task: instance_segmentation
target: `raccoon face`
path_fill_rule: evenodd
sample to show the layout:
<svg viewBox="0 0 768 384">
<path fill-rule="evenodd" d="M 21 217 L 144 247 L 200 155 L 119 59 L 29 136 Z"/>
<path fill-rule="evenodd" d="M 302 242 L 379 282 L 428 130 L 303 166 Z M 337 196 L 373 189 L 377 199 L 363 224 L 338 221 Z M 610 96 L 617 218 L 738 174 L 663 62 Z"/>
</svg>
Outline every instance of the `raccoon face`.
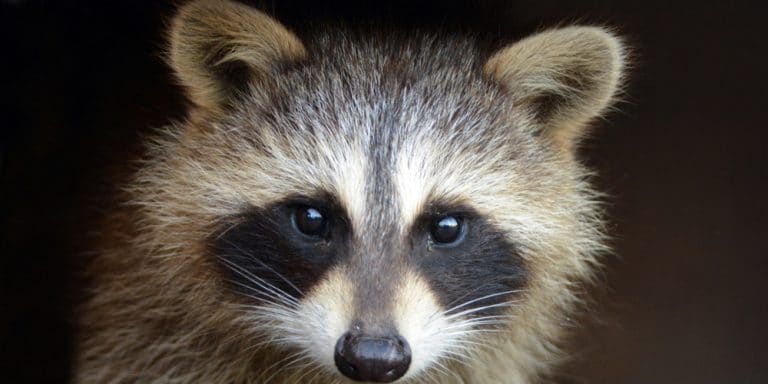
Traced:
<svg viewBox="0 0 768 384">
<path fill-rule="evenodd" d="M 430 204 L 407 228 L 400 228 L 397 212 L 386 212 L 390 207 L 372 208 L 360 227 L 354 227 L 348 213 L 331 198 L 302 198 L 283 201 L 247 212 L 215 237 L 213 251 L 219 258 L 232 289 L 254 300 L 254 313 L 263 314 L 262 320 L 273 324 L 270 334 L 277 334 L 327 367 L 335 367 L 347 377 L 361 381 L 390 382 L 408 373 L 415 374 L 435 363 L 440 358 L 451 358 L 462 354 L 460 341 L 482 328 L 490 328 L 498 324 L 523 288 L 525 280 L 524 266 L 514 246 L 504 233 L 481 214 L 464 205 Z"/>
<path fill-rule="evenodd" d="M 165 165 L 181 177 L 160 181 L 160 188 L 187 191 L 174 197 L 182 212 L 195 212 L 198 233 L 205 233 L 203 257 L 213 265 L 228 303 L 221 310 L 238 307 L 237 319 L 258 345 L 290 351 L 298 383 L 305 374 L 369 382 L 390 382 L 453 373 L 456 361 L 468 365 L 488 347 L 507 341 L 510 364 L 524 364 L 510 348 L 545 349 L 561 315 L 574 302 L 573 284 L 588 277 L 595 251 L 600 250 L 599 216 L 582 168 L 573 158 L 573 147 L 587 123 L 608 105 L 620 79 L 622 56 L 618 40 L 598 28 L 574 27 L 540 33 L 485 57 L 469 38 L 424 36 L 366 40 L 331 31 L 304 43 L 275 21 L 253 9 L 235 3 L 198 1 L 182 8 L 172 27 L 170 60 L 195 106 Z"/>
</svg>

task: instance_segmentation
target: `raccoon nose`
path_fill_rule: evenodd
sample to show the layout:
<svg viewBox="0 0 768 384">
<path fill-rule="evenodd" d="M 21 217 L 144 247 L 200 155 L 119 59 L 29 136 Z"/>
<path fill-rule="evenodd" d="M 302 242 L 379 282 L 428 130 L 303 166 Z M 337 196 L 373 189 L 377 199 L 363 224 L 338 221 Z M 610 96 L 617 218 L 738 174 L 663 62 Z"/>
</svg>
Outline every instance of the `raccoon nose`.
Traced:
<svg viewBox="0 0 768 384">
<path fill-rule="evenodd" d="M 354 335 L 347 331 L 337 342 L 334 357 L 336 366 L 342 374 L 351 379 L 358 381 L 387 383 L 395 381 L 404 375 L 408 369 L 411 361 L 411 350 L 405 339 L 400 336 L 378 337 L 373 337 L 362 335 Z"/>
</svg>

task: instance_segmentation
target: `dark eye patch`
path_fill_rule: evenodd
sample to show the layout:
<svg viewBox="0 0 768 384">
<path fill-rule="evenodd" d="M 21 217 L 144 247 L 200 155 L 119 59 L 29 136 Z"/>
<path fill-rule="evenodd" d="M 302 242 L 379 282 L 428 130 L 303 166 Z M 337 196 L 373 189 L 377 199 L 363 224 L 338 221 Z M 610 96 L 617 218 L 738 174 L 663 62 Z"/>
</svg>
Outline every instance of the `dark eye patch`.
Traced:
<svg viewBox="0 0 768 384">
<path fill-rule="evenodd" d="M 299 197 L 290 199 L 265 207 L 252 207 L 237 216 L 223 219 L 214 233 L 209 239 L 210 249 L 226 279 L 234 290 L 257 299 L 267 301 L 285 301 L 287 296 L 293 299 L 299 299 L 334 265 L 348 254 L 349 224 L 345 211 L 331 198 L 315 199 Z M 323 237 L 315 239 L 298 230 L 295 221 L 296 212 L 304 212 L 307 216 L 303 228 L 307 230 L 322 231 Z M 323 217 L 322 224 L 316 221 L 319 213 Z"/>
<path fill-rule="evenodd" d="M 472 311 L 468 316 L 485 316 L 497 314 L 503 311 L 505 303 L 514 298 L 516 293 L 524 288 L 526 280 L 526 269 L 517 247 L 509 241 L 505 232 L 495 226 L 471 208 L 464 206 L 433 205 L 429 211 L 424 213 L 415 223 L 411 232 L 412 259 L 422 274 L 429 282 L 445 309 L 462 306 L 449 314 L 465 311 Z M 461 241 L 451 246 L 429 246 L 432 240 L 435 221 L 448 216 L 460 217 L 465 228 Z"/>
</svg>

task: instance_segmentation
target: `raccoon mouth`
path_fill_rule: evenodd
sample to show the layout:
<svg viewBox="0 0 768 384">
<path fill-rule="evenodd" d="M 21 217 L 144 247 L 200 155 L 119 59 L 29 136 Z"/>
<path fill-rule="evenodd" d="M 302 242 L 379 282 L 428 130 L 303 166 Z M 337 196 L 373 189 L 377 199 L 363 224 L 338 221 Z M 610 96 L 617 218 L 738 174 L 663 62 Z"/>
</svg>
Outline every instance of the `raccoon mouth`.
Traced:
<svg viewBox="0 0 768 384">
<path fill-rule="evenodd" d="M 360 333 L 347 332 L 339 338 L 335 348 L 334 359 L 337 369 L 346 377 L 355 381 L 366 382 L 387 383 L 395 381 L 405 375 L 411 363 L 411 352 L 409 344 L 403 337 L 398 335 L 381 337 L 368 336 Z"/>
</svg>

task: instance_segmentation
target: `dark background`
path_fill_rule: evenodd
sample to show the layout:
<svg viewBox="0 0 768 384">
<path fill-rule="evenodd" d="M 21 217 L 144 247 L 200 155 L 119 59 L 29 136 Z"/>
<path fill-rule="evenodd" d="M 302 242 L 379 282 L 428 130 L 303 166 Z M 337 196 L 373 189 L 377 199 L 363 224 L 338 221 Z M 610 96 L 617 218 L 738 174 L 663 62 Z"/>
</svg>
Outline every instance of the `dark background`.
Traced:
<svg viewBox="0 0 768 384">
<path fill-rule="evenodd" d="M 259 3 L 289 25 L 299 26 L 321 15 L 352 19 L 393 18 L 402 24 L 468 29 L 509 40 L 564 21 L 613 25 L 631 44 L 636 55 L 624 104 L 599 125 L 584 151 L 585 159 L 600 172 L 599 186 L 611 195 L 609 209 L 616 256 L 608 259 L 604 280 L 608 288 L 597 293 L 601 321 L 586 326 L 575 340 L 575 358 L 558 381 L 565 383 L 768 383 L 767 229 L 765 200 L 768 195 L 766 93 L 768 89 L 765 16 L 759 5 L 732 1 L 719 3 L 643 1 L 485 1 L 386 2 L 290 1 Z M 184 100 L 159 56 L 164 44 L 163 32 L 175 6 L 162 2 L 68 2 L 7 0 L 0 2 L 0 91 L 2 256 L 0 266 L 0 382 L 60 382 L 66 380 L 69 368 L 71 333 L 67 320 L 74 297 L 71 273 L 79 268 L 77 255 L 94 202 L 110 190 L 102 185 L 137 151 L 139 138 L 151 129 L 183 115 Z"/>
</svg>

